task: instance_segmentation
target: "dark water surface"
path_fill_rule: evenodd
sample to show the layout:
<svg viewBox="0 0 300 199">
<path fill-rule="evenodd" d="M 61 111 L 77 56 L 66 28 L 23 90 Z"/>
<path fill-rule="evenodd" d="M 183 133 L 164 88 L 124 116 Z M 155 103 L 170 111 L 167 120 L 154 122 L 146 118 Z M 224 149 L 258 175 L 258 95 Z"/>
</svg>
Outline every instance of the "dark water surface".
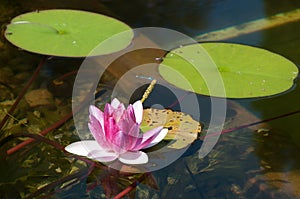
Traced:
<svg viewBox="0 0 300 199">
<path fill-rule="evenodd" d="M 74 76 L 71 72 L 79 68 L 82 60 L 67 60 L 54 58 L 47 61 L 28 92 L 34 90 L 49 91 L 49 94 L 40 94 L 32 100 L 43 104 L 30 106 L 24 97 L 17 107 L 6 126 L 0 132 L 0 198 L 112 198 L 137 180 L 141 183 L 128 196 L 134 198 L 245 198 L 300 198 L 300 158 L 298 152 L 300 148 L 300 132 L 299 128 L 300 114 L 294 114 L 259 125 L 227 133 L 221 136 L 216 146 L 205 158 L 199 159 L 197 151 L 202 141 L 196 141 L 185 155 L 166 168 L 148 174 L 122 175 L 100 164 L 94 164 L 71 157 L 60 150 L 58 145 L 53 146 L 49 143 L 32 143 L 7 156 L 7 151 L 25 138 L 10 136 L 22 133 L 38 133 L 50 127 L 71 112 L 71 95 Z M 0 0 L 0 22 L 3 28 L 15 16 L 24 12 L 38 9 L 57 8 L 70 8 L 94 11 L 116 17 L 133 27 L 155 26 L 174 29 L 195 38 L 205 33 L 290 11 L 300 8 L 300 2 L 296 0 L 240 0 L 189 0 L 185 1 L 173 0 L 134 0 L 130 1 L 114 0 L 96 1 L 62 0 L 50 1 L 42 0 L 29 2 Z M 0 47 L 0 119 L 3 117 L 32 75 L 42 57 L 19 50 L 7 42 L 1 34 Z M 300 110 L 299 79 L 297 79 L 293 88 L 286 92 L 275 96 L 253 99 L 229 100 L 229 108 L 225 128 L 227 129 L 293 112 Z M 298 21 L 228 39 L 221 41 L 240 43 L 264 48 L 284 56 L 300 66 L 300 25 Z M 71 118 L 45 136 L 63 146 L 79 139 Z M 108 75 L 103 81 L 104 85 L 98 90 L 105 90 L 98 100 L 99 106 L 109 101 L 112 78 Z M 155 102 L 161 95 L 158 90 L 150 99 Z M 161 101 L 172 104 L 172 100 L 162 97 Z M 63 85 L 54 81 L 63 77 Z M 199 96 L 203 101 L 208 101 L 207 97 Z M 205 130 L 208 121 L 202 121 Z"/>
</svg>

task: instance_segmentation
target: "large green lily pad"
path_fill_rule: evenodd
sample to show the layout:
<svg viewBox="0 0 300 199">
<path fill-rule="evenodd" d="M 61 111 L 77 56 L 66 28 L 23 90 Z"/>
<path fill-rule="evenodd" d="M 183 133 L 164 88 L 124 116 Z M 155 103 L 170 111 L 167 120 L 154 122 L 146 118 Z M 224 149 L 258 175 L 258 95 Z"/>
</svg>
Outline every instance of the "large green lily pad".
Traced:
<svg viewBox="0 0 300 199">
<path fill-rule="evenodd" d="M 133 32 L 130 27 L 122 22 L 110 17 L 95 13 L 75 10 L 54 9 L 52 10 L 48 10 L 26 13 L 15 17 L 7 27 L 5 32 L 5 36 L 11 43 L 20 48 L 31 52 L 53 56 L 70 57 L 82 57 L 107 54 L 121 50 L 125 48 L 130 44 L 133 37 Z M 109 42 L 102 48 L 100 48 L 90 54 L 93 49 L 104 41 Z M 123 35 L 116 40 L 106 40 L 117 34 L 127 31 Z"/>
<path fill-rule="evenodd" d="M 244 45 L 228 43 L 205 43 L 189 45 L 179 48 L 172 51 L 167 54 L 159 67 L 159 72 L 165 80 L 180 88 L 187 90 L 191 90 L 197 93 L 210 96 L 233 98 L 246 98 L 268 96 L 280 93 L 285 91 L 292 87 L 294 79 L 298 76 L 298 69 L 296 65 L 282 56 L 263 49 Z M 188 81 L 187 83 L 183 81 Z"/>
<path fill-rule="evenodd" d="M 169 129 L 168 133 L 165 138 L 165 140 L 171 141 L 172 144 L 168 145 L 168 148 L 173 149 L 183 149 L 188 146 L 196 140 L 201 131 L 201 126 L 199 122 L 194 120 L 190 115 L 179 112 L 174 111 L 165 109 L 156 109 L 150 108 L 152 109 L 144 109 L 143 114 L 143 121 L 140 127 L 145 130 L 149 130 L 155 127 L 159 126 L 163 126 Z"/>
</svg>

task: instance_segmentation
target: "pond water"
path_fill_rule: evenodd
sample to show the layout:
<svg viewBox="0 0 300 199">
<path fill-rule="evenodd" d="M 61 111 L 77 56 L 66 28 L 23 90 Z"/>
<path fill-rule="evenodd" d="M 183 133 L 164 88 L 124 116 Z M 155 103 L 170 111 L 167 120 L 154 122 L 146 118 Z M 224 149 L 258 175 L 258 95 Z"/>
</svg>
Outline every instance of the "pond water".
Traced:
<svg viewBox="0 0 300 199">
<path fill-rule="evenodd" d="M 224 129 L 231 129 L 222 134 L 212 151 L 205 158 L 199 158 L 198 152 L 209 122 L 208 111 L 205 103 L 209 103 L 209 98 L 199 94 L 198 98 L 204 103 L 200 120 L 203 125 L 202 135 L 182 157 L 167 167 L 150 173 L 126 175 L 98 163 L 74 157 L 62 151 L 61 147 L 79 139 L 71 116 L 72 90 L 76 71 L 82 62 L 82 59 L 71 59 L 51 58 L 42 63 L 42 67 L 33 83 L 13 112 L 9 115 L 7 123 L 0 131 L 0 198 L 111 198 L 125 191 L 128 198 L 273 198 L 300 198 L 300 159 L 298 153 L 300 146 L 300 133 L 298 129 L 300 104 L 299 100 L 299 79 L 296 79 L 294 88 L 276 96 L 248 99 L 229 99 L 227 115 Z M 85 2 L 74 0 L 66 2 L 62 0 L 51 1 L 41 0 L 28 2 L 1 0 L 0 9 L 0 21 L 3 28 L 15 16 L 27 11 L 50 8 L 70 8 L 94 11 L 117 17 L 132 27 L 154 26 L 174 29 L 190 36 L 202 42 L 203 34 L 219 30 L 220 35 L 229 33 L 220 31 L 230 27 L 250 22 L 255 22 L 277 14 L 293 11 L 300 7 L 300 2 L 296 0 L 277 1 L 271 0 L 214 0 L 210 1 L 198 0 L 179 1 L 175 0 L 161 0 L 133 1 L 107 0 L 103 1 L 91 0 Z M 20 50 L 6 41 L 2 33 L 0 43 L 0 119 L 4 118 L 6 114 L 20 94 L 44 57 Z M 222 41 L 244 44 L 264 48 L 284 56 L 299 66 L 300 62 L 300 24 L 298 20 L 290 23 L 282 23 L 267 29 L 259 28 L 244 33 L 238 36 L 226 37 Z M 97 100 L 98 105 L 102 106 L 109 101 L 114 83 L 114 74 L 109 74 L 102 79 L 98 90 L 99 94 Z M 179 107 L 171 105 L 177 101 L 162 88 L 158 87 L 145 105 L 150 106 L 158 102 L 164 103 L 165 107 L 170 106 L 174 111 Z M 45 133 L 47 140 L 35 136 L 38 141 L 22 147 L 14 147 L 28 136 L 40 132 Z M 138 98 L 143 91 L 137 91 L 130 100 Z M 247 125 L 255 122 L 269 120 L 256 125 Z M 145 58 L 154 59 L 150 52 Z M 212 36 L 209 41 L 215 41 Z"/>
</svg>

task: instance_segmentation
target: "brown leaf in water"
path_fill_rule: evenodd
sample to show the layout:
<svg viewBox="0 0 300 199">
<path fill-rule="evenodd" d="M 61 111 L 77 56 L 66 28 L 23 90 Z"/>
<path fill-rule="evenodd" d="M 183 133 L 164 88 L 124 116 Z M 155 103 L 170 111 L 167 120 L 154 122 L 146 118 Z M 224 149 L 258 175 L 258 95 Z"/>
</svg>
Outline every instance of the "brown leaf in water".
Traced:
<svg viewBox="0 0 300 199">
<path fill-rule="evenodd" d="M 163 126 L 169 129 L 167 136 L 166 135 L 165 140 L 177 140 L 169 146 L 169 148 L 180 149 L 184 148 L 193 142 L 197 139 L 198 135 L 201 131 L 201 126 L 199 122 L 193 119 L 190 115 L 180 112 L 176 112 L 171 110 L 163 109 L 155 109 L 149 108 L 151 109 L 145 109 L 143 115 L 143 119 L 142 126 L 150 127 L 152 128 L 158 126 Z"/>
</svg>

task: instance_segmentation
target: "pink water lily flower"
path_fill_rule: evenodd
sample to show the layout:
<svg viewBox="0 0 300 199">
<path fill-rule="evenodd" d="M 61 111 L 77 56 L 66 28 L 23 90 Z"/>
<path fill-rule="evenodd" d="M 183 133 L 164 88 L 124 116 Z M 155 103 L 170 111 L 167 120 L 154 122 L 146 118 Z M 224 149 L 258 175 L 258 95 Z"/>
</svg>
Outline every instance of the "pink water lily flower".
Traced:
<svg viewBox="0 0 300 199">
<path fill-rule="evenodd" d="M 92 104 L 89 109 L 90 114 L 89 117 L 90 120 L 88 126 L 95 140 L 88 140 L 80 141 L 70 144 L 65 148 L 68 152 L 79 155 L 88 157 L 101 162 L 110 162 L 117 159 L 126 164 L 143 164 L 148 162 L 148 157 L 146 153 L 141 151 L 141 150 L 152 146 L 160 142 L 166 135 L 168 131 L 161 126 L 152 129 L 144 133 L 140 133 L 140 125 L 142 121 L 143 111 L 143 106 L 141 101 L 137 101 L 133 104 L 130 104 L 127 108 L 116 98 L 109 104 L 107 103 L 103 112 Z"/>
</svg>

